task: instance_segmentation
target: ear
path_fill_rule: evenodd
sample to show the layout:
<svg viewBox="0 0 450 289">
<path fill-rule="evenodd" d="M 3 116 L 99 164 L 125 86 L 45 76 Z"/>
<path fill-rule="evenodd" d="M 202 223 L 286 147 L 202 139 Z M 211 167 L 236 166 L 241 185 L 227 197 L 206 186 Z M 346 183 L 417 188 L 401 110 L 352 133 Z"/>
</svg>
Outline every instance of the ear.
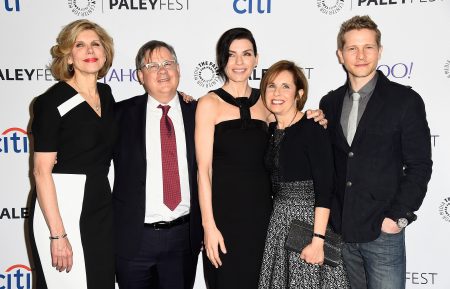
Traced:
<svg viewBox="0 0 450 289">
<path fill-rule="evenodd" d="M 72 65 L 73 65 L 73 59 L 71 55 L 68 55 L 67 58 L 67 64 Z"/>
<path fill-rule="evenodd" d="M 380 45 L 378 53 L 378 60 L 382 59 L 381 58 L 382 53 L 383 49 L 383 47 L 384 46 Z"/>
<path fill-rule="evenodd" d="M 340 49 L 339 48 L 336 52 L 337 58 L 338 56 L 338 60 L 340 64 L 344 64 L 344 60 L 342 50 Z"/>
<path fill-rule="evenodd" d="M 259 54 L 258 53 L 255 57 L 256 59 L 255 68 L 258 64 L 259 60 Z"/>
<path fill-rule="evenodd" d="M 143 72 L 139 69 L 137 72 L 138 79 L 140 84 L 143 85 L 144 81 L 143 80 Z"/>
<path fill-rule="evenodd" d="M 303 89 L 299 89 L 301 90 L 298 90 L 299 99 L 301 99 L 302 98 L 304 94 L 304 90 Z"/>
</svg>

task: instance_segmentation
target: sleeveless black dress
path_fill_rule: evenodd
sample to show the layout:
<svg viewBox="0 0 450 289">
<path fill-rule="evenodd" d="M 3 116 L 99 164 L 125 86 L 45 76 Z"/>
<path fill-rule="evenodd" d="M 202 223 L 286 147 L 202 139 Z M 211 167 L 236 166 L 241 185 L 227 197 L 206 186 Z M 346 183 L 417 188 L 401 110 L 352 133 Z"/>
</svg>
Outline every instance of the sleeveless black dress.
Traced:
<svg viewBox="0 0 450 289">
<path fill-rule="evenodd" d="M 112 156 L 112 151 L 117 132 L 114 123 L 114 100 L 109 85 L 96 83 L 101 102 L 101 118 L 67 82 L 58 82 L 46 92 L 38 97 L 33 106 L 34 116 L 32 127 L 35 152 L 57 152 L 57 162 L 53 168 L 53 178 L 55 182 L 59 208 L 67 234 L 72 246 L 74 262 L 72 271 L 68 273 L 63 272 L 59 273 L 51 267 L 49 234 L 39 206 L 36 202 L 36 191 L 32 197 L 32 209 L 30 219 L 30 238 L 37 279 L 36 289 L 71 288 L 82 289 L 114 289 L 114 260 L 112 228 L 113 223 L 112 200 L 110 185 L 107 177 Z"/>
<path fill-rule="evenodd" d="M 234 98 L 223 89 L 213 91 L 226 102 L 240 108 L 241 118 L 218 123 L 215 127 L 212 170 L 212 202 L 214 218 L 218 228 L 222 233 L 227 250 L 227 254 L 219 254 L 223 265 L 217 269 L 210 263 L 205 254 L 203 255 L 204 273 L 208 289 L 234 288 L 248 289 L 257 288 L 263 253 L 266 234 L 272 207 L 271 186 L 269 176 L 264 164 L 264 157 L 269 137 L 267 124 L 263 121 L 252 119 L 249 108 L 258 101 L 260 94 L 259 90 L 253 89 L 250 97 Z"/>
</svg>

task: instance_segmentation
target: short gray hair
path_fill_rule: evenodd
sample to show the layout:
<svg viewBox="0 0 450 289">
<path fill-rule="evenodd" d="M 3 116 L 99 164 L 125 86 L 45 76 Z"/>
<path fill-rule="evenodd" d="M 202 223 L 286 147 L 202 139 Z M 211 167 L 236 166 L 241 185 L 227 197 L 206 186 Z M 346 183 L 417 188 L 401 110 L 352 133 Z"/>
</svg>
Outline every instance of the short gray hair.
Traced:
<svg viewBox="0 0 450 289">
<path fill-rule="evenodd" d="M 175 61 L 177 61 L 177 57 L 174 48 L 170 45 L 162 41 L 155 40 L 151 40 L 143 45 L 139 50 L 136 56 L 135 62 L 137 71 L 138 70 L 140 70 L 145 63 L 143 63 L 145 57 L 148 51 L 150 55 L 154 50 L 156 50 L 160 48 L 167 48 L 174 58 Z"/>
</svg>

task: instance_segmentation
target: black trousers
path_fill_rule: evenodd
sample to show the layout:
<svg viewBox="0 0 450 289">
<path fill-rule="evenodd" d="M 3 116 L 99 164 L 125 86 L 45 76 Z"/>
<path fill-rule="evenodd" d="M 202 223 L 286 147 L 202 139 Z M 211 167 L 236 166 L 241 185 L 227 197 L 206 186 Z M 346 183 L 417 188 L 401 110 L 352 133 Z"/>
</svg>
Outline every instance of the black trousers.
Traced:
<svg viewBox="0 0 450 289">
<path fill-rule="evenodd" d="M 167 229 L 157 229 L 146 227 L 144 228 L 142 244 L 141 248 L 137 256 L 133 260 L 129 260 L 116 256 L 116 269 L 117 281 L 120 289 L 191 289 L 194 285 L 196 270 L 198 256 L 192 253 L 190 246 L 189 229 L 189 222 Z"/>
</svg>

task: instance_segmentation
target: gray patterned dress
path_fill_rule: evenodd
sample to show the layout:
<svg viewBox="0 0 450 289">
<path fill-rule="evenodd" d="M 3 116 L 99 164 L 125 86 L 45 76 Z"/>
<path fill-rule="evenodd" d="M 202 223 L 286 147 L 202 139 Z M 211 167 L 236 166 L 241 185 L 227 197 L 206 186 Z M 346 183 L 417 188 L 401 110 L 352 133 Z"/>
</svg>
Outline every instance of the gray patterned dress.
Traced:
<svg viewBox="0 0 450 289">
<path fill-rule="evenodd" d="M 308 264 L 300 259 L 300 252 L 291 252 L 284 249 L 284 245 L 290 224 L 293 219 L 298 219 L 313 224 L 315 207 L 329 207 L 331 200 L 332 178 L 332 158 L 329 141 L 325 131 L 318 125 L 304 117 L 298 122 L 283 130 L 275 129 L 275 125 L 271 125 L 272 135 L 266 157 L 266 162 L 271 172 L 274 197 L 274 205 L 267 236 L 259 284 L 259 289 L 274 288 L 306 288 L 310 289 L 335 288 L 344 289 L 349 287 L 347 278 L 342 261 L 340 265 L 334 268 L 327 265 L 320 266 Z"/>
</svg>

